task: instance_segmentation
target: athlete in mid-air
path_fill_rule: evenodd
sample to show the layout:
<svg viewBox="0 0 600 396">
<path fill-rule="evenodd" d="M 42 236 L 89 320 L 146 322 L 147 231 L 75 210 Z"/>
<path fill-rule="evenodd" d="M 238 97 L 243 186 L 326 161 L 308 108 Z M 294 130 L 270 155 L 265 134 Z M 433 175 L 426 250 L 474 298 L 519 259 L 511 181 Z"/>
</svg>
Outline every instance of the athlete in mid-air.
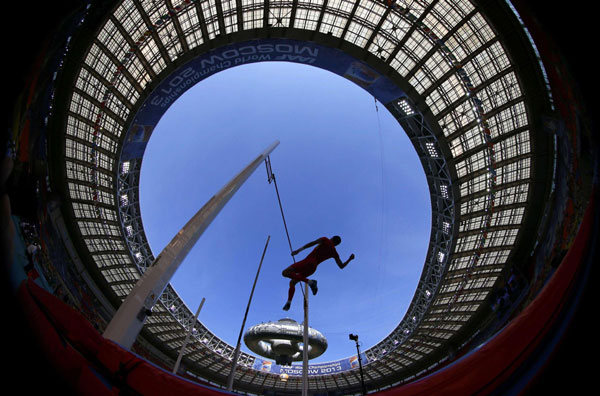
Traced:
<svg viewBox="0 0 600 396">
<path fill-rule="evenodd" d="M 282 273 L 283 276 L 291 279 L 288 294 L 288 299 L 282 310 L 289 310 L 295 291 L 295 284 L 301 281 L 306 282 L 312 290 L 314 296 L 318 290 L 316 280 L 309 280 L 307 277 L 313 274 L 316 270 L 318 265 L 327 259 L 334 258 L 339 268 L 343 269 L 349 262 L 356 257 L 352 253 L 346 262 L 342 262 L 335 247 L 341 243 L 341 238 L 338 236 L 333 236 L 332 238 L 322 237 L 292 252 L 292 256 L 294 256 L 303 250 L 316 245 L 316 246 L 307 257 L 300 261 L 287 267 Z"/>
</svg>

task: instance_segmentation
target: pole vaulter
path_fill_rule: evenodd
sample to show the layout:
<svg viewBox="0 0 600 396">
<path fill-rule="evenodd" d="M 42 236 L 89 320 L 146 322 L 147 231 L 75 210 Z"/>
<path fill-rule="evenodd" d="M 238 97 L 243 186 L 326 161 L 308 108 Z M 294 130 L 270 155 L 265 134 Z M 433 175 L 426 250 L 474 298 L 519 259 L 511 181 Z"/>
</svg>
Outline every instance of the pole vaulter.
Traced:
<svg viewBox="0 0 600 396">
<path fill-rule="evenodd" d="M 352 253 L 346 262 L 341 262 L 335 246 L 342 242 L 340 236 L 334 236 L 330 239 L 326 237 L 322 237 L 305 245 L 297 250 L 293 250 L 276 180 L 275 175 L 273 172 L 269 156 L 266 156 L 265 162 L 269 185 L 273 182 L 276 191 L 283 222 L 285 229 L 291 253 L 294 263 L 282 271 L 282 275 L 291 279 L 288 294 L 288 300 L 284 305 L 283 310 L 289 310 L 293 296 L 295 292 L 295 287 L 298 282 L 305 282 L 304 289 L 301 288 L 303 295 L 304 320 L 303 325 L 303 360 L 302 383 L 302 396 L 308 396 L 308 352 L 309 346 L 308 337 L 309 321 L 308 286 L 315 296 L 318 290 L 316 280 L 309 280 L 307 276 L 312 275 L 316 270 L 318 265 L 329 258 L 334 258 L 339 268 L 342 269 L 347 266 L 356 256 Z M 296 264 L 295 257 L 300 251 L 315 246 L 315 247 L 307 257 Z"/>
<path fill-rule="evenodd" d="M 306 278 L 315 272 L 319 264 L 326 260 L 333 258 L 340 269 L 346 267 L 355 257 L 354 253 L 344 262 L 342 262 L 335 247 L 341 243 L 341 238 L 336 235 L 331 238 L 323 237 L 311 242 L 296 250 L 292 251 L 292 256 L 296 255 L 303 250 L 315 246 L 308 256 L 302 260 L 291 265 L 282 271 L 282 276 L 290 278 L 290 286 L 288 292 L 288 299 L 282 310 L 289 310 L 295 291 L 295 284 L 301 281 L 306 283 L 311 289 L 313 295 L 316 295 L 318 289 L 316 280 Z"/>
</svg>

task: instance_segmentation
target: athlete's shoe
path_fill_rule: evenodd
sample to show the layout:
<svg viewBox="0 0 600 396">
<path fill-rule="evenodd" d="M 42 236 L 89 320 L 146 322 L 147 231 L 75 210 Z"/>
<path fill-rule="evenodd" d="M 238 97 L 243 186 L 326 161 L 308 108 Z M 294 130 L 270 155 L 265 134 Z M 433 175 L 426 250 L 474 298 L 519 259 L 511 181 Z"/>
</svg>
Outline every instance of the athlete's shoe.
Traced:
<svg viewBox="0 0 600 396">
<path fill-rule="evenodd" d="M 309 280 L 308 284 L 312 291 L 313 295 L 316 295 L 318 291 L 317 282 L 316 280 Z"/>
<path fill-rule="evenodd" d="M 283 310 L 288 311 L 290 308 L 291 302 L 289 301 L 287 301 L 284 306 L 283 309 Z"/>
</svg>

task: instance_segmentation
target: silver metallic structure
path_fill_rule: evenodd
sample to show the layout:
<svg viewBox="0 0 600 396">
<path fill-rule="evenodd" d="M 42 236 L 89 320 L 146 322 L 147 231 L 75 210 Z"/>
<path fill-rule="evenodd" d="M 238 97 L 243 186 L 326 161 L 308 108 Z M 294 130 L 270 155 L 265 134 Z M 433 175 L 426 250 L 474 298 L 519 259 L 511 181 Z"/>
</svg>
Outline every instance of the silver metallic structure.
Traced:
<svg viewBox="0 0 600 396">
<path fill-rule="evenodd" d="M 109 310 L 119 305 L 155 260 L 144 233 L 139 204 L 141 158 L 124 160 L 121 155 L 126 136 L 137 115 L 160 82 L 181 72 L 184 65 L 197 57 L 231 44 L 276 39 L 310 42 L 353 57 L 394 82 L 406 95 L 386 105 L 410 138 L 422 162 L 429 185 L 432 207 L 431 239 L 420 282 L 406 316 L 383 340 L 366 350 L 365 379 L 368 389 L 381 389 L 408 381 L 418 375 L 434 369 L 449 358 L 448 351 L 458 348 L 477 335 L 479 321 L 489 314 L 488 298 L 498 281 L 518 262 L 529 257 L 543 222 L 544 205 L 553 188 L 554 137 L 543 131 L 542 116 L 555 111 L 546 75 L 534 44 L 513 7 L 505 0 L 472 1 L 466 0 L 180 0 L 149 1 L 125 0 L 92 5 L 87 11 L 79 33 L 70 41 L 65 63 L 58 77 L 54 111 L 53 157 L 62 159 L 54 164 L 53 184 L 64 195 L 63 214 L 87 278 L 93 278 Z M 139 338 L 166 356 L 175 356 L 185 338 L 186 328 L 193 314 L 171 286 L 167 286 Z M 191 348 L 184 358 L 189 373 L 219 385 L 226 381 L 235 349 L 197 322 Z M 269 388 L 290 392 L 297 392 L 302 384 L 293 375 L 284 383 L 275 375 L 252 369 L 255 357 L 241 353 L 234 388 L 252 393 Z M 335 375 L 312 376 L 309 380 L 310 392 L 345 391 L 360 389 L 359 370 L 348 370 Z"/>
<path fill-rule="evenodd" d="M 292 319 L 287 318 L 274 322 L 262 323 L 251 327 L 244 333 L 244 342 L 250 350 L 262 356 L 275 360 L 277 364 L 290 364 L 295 361 L 302 361 L 302 355 L 303 347 L 301 344 L 303 340 L 303 325 Z M 322 355 L 326 350 L 328 345 L 326 337 L 321 333 L 313 328 L 309 327 L 308 332 L 308 338 L 309 342 L 308 351 L 308 358 L 313 359 Z"/>
</svg>

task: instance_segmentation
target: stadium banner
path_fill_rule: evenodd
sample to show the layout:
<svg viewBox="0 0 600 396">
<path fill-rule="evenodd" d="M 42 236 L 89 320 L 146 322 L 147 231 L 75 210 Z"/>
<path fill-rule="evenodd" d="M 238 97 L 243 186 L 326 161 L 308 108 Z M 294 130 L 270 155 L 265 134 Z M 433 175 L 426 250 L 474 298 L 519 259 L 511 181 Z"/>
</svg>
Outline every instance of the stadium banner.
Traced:
<svg viewBox="0 0 600 396">
<path fill-rule="evenodd" d="M 187 62 L 162 81 L 147 98 L 137 114 L 126 136 L 120 160 L 142 158 L 147 143 L 153 130 L 169 107 L 186 91 L 202 80 L 228 68 L 252 63 L 268 61 L 284 61 L 310 65 L 332 72 L 353 82 L 373 95 L 377 100 L 385 105 L 405 94 L 387 77 L 375 71 L 365 63 L 354 58 L 337 49 L 311 43 L 286 39 L 258 39 L 232 44 L 212 50 Z"/>
<path fill-rule="evenodd" d="M 332 362 L 320 364 L 309 364 L 308 371 L 308 375 L 311 376 L 325 375 L 339 373 L 345 371 L 359 368 L 358 356 L 356 355 L 351 357 Z M 277 365 L 271 361 L 258 358 L 256 358 L 253 368 L 258 371 L 267 372 L 273 374 L 286 374 L 292 376 L 302 376 L 302 364 L 295 364 L 287 366 L 283 365 Z M 368 360 L 365 354 L 361 353 L 362 364 L 367 364 Z"/>
</svg>

